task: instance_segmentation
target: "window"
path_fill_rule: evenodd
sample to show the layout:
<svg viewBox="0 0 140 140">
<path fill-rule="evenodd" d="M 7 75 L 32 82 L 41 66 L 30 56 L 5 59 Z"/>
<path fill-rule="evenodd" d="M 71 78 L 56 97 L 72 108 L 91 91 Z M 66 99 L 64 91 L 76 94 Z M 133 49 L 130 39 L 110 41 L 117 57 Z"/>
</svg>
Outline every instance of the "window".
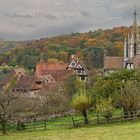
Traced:
<svg viewBox="0 0 140 140">
<path fill-rule="evenodd" d="M 80 74 L 81 74 L 81 70 L 78 70 L 77 73 Z"/>
<path fill-rule="evenodd" d="M 73 66 L 75 66 L 75 63 L 73 62 L 70 64 Z"/>
<path fill-rule="evenodd" d="M 134 43 L 134 55 L 136 55 L 137 51 L 137 45 L 138 44 Z"/>
<path fill-rule="evenodd" d="M 82 81 L 86 80 L 86 78 L 82 76 L 81 79 Z"/>
</svg>

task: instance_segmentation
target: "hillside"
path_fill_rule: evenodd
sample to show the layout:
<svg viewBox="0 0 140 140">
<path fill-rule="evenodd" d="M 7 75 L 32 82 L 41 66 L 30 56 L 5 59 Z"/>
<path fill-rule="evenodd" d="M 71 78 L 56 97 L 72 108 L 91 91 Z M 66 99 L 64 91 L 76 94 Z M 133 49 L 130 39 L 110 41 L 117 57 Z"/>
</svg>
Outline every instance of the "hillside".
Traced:
<svg viewBox="0 0 140 140">
<path fill-rule="evenodd" d="M 47 61 L 61 61 L 68 62 L 69 58 L 69 56 L 73 54 L 77 54 L 81 59 L 85 60 L 86 65 L 89 69 L 96 68 L 100 68 L 103 66 L 103 62 L 104 50 L 106 50 L 106 54 L 109 55 L 118 56 L 122 56 L 123 54 L 123 45 L 124 39 L 127 35 L 131 28 L 129 27 L 116 27 L 116 28 L 104 30 L 100 29 L 96 31 L 90 31 L 86 33 L 73 33 L 69 35 L 65 35 L 48 38 L 42 38 L 39 40 L 26 41 L 18 42 L 0 42 L 0 51 L 2 54 L 0 57 L 0 64 L 5 63 L 12 66 L 16 66 L 17 65 L 22 66 L 30 70 L 35 68 L 36 62 L 37 64 L 40 60 Z"/>
</svg>

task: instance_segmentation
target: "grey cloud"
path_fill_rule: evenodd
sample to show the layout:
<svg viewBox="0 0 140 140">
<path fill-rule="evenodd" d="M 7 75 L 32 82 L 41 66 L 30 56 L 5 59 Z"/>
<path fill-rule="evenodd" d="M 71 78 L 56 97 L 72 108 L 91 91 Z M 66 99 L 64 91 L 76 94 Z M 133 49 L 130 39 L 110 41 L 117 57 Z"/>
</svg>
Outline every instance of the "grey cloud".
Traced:
<svg viewBox="0 0 140 140">
<path fill-rule="evenodd" d="M 62 34 L 74 32 L 82 32 L 91 30 L 95 30 L 99 28 L 111 28 L 115 26 L 130 26 L 133 21 L 133 17 L 134 5 L 138 6 L 137 7 L 138 17 L 138 23 L 140 23 L 140 5 L 139 0 L 85 0 L 28 0 L 3 0 L 5 1 L 0 0 L 1 1 L 0 8 L 0 16 L 1 20 L 0 25 L 0 38 L 4 38 L 8 40 L 29 39 L 38 38 Z"/>
<path fill-rule="evenodd" d="M 32 28 L 34 28 L 38 27 L 38 25 L 32 24 L 27 25 Z"/>
<path fill-rule="evenodd" d="M 90 16 L 92 14 L 86 11 L 81 11 L 81 15 L 87 17 L 85 16 Z"/>
<path fill-rule="evenodd" d="M 65 34 L 69 34 L 73 32 L 79 32 L 84 28 L 87 26 L 89 26 L 88 24 L 86 25 L 82 23 L 80 23 L 80 20 L 79 22 L 72 24 L 63 25 L 51 27 L 52 28 L 44 28 L 44 29 L 37 32 L 33 32 L 34 37 L 32 38 L 39 38 L 45 36 L 43 37 L 54 36 Z"/>
<path fill-rule="evenodd" d="M 22 14 L 16 13 L 10 14 L 6 13 L 5 15 L 6 17 L 19 18 L 35 18 L 44 17 L 50 20 L 54 20 L 58 18 L 54 15 L 52 14 L 50 14 L 39 13 L 33 14 Z"/>
<path fill-rule="evenodd" d="M 54 20 L 58 18 L 56 16 L 51 14 L 47 14 L 46 16 L 45 14 L 45 17 L 51 20 Z"/>
<path fill-rule="evenodd" d="M 10 14 L 6 13 L 5 16 L 9 17 L 20 18 L 32 18 L 34 16 L 27 14 L 20 14 L 16 13 Z"/>
</svg>

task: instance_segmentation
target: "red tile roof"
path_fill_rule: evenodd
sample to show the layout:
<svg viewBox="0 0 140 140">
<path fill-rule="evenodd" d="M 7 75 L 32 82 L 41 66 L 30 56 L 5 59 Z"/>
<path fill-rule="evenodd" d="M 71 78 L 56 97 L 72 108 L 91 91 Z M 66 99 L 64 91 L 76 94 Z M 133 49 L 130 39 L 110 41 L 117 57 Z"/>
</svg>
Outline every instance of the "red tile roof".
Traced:
<svg viewBox="0 0 140 140">
<path fill-rule="evenodd" d="M 66 69 L 68 64 L 66 63 L 39 63 L 38 65 L 37 63 L 36 70 L 36 75 L 37 79 L 44 75 L 50 75 L 57 81 L 62 81 L 66 78 L 65 77 L 67 74 L 68 73 Z"/>
<path fill-rule="evenodd" d="M 106 56 L 104 59 L 104 69 L 107 70 L 115 70 L 123 68 L 124 64 L 123 63 L 123 57 L 116 57 L 110 56 Z"/>
<path fill-rule="evenodd" d="M 33 76 L 29 76 L 31 75 L 23 74 L 25 75 L 21 75 L 18 80 L 14 88 L 15 89 L 22 89 L 22 90 L 26 89 L 30 89 L 35 80 L 35 77 Z"/>
</svg>

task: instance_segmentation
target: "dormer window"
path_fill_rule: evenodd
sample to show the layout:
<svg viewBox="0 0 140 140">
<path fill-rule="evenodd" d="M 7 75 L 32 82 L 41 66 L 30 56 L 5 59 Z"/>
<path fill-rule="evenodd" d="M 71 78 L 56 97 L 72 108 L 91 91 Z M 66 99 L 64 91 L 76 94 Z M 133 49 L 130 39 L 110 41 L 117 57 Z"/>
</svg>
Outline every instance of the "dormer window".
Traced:
<svg viewBox="0 0 140 140">
<path fill-rule="evenodd" d="M 73 61 L 71 65 L 74 66 L 75 66 L 75 63 Z"/>
</svg>

